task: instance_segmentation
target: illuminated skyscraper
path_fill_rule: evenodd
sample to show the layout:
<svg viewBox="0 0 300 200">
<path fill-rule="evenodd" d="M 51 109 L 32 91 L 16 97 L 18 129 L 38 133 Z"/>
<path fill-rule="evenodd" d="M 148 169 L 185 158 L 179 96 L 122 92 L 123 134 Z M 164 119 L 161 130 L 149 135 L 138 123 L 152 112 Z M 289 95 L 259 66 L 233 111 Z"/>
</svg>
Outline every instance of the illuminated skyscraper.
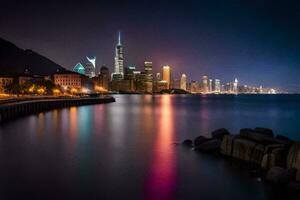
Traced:
<svg viewBox="0 0 300 200">
<path fill-rule="evenodd" d="M 112 75 L 112 79 L 123 79 L 124 77 L 124 66 L 123 47 L 121 43 L 121 33 L 119 32 L 118 38 L 118 42 L 116 46 L 115 53 L 115 58 L 114 73 Z"/>
<path fill-rule="evenodd" d="M 145 86 L 146 88 L 146 92 L 151 93 L 152 93 L 153 83 L 152 65 L 152 62 L 145 61 L 144 64 L 144 68 L 146 76 Z"/>
<path fill-rule="evenodd" d="M 170 66 L 163 66 L 163 80 L 167 82 L 168 86 L 168 89 L 170 89 L 170 85 L 171 81 L 170 83 L 171 79 L 171 71 Z"/>
<path fill-rule="evenodd" d="M 93 57 L 91 58 L 87 56 L 87 58 L 86 56 L 88 62 L 86 63 L 85 68 L 85 75 L 91 78 L 95 77 L 96 65 L 96 57 Z"/>
<path fill-rule="evenodd" d="M 180 89 L 185 90 L 187 90 L 187 78 L 185 74 L 183 74 L 181 75 L 180 84 Z"/>
<path fill-rule="evenodd" d="M 74 71 L 80 74 L 84 75 L 85 74 L 85 70 L 84 66 L 80 63 L 77 63 L 73 69 L 73 71 Z"/>
<path fill-rule="evenodd" d="M 221 87 L 220 80 L 219 79 L 215 79 L 215 91 L 216 93 L 220 93 L 221 91 Z"/>
<path fill-rule="evenodd" d="M 209 88 L 208 87 L 208 77 L 207 76 L 203 76 L 202 79 L 202 85 L 203 89 L 202 87 L 204 93 L 208 93 Z"/>
<path fill-rule="evenodd" d="M 238 93 L 238 80 L 236 77 L 235 80 L 233 84 L 233 91 L 234 93 Z"/>
</svg>

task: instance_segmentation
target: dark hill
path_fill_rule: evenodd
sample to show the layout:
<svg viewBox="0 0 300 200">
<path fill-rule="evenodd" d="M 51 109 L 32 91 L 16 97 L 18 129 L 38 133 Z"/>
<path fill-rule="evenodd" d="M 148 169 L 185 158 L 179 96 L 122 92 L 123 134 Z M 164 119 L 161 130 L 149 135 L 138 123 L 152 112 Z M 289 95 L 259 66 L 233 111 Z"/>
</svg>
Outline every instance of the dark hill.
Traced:
<svg viewBox="0 0 300 200">
<path fill-rule="evenodd" d="M 0 38 L 0 74 L 16 74 L 23 73 L 27 69 L 30 73 L 38 75 L 49 75 L 57 71 L 57 70 L 61 71 L 65 71 L 64 68 L 45 57 L 31 50 L 24 50 L 18 47 L 12 43 Z"/>
</svg>

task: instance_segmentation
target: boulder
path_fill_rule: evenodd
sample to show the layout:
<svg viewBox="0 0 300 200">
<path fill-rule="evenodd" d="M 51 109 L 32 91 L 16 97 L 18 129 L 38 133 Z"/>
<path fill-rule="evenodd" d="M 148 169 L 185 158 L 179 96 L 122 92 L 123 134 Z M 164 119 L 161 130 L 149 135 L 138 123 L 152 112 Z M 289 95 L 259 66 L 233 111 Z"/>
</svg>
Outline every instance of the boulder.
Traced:
<svg viewBox="0 0 300 200">
<path fill-rule="evenodd" d="M 291 147 L 288 154 L 287 159 L 287 168 L 289 169 L 293 169 L 297 170 L 297 174 L 299 174 L 300 167 L 300 142 L 295 142 Z M 300 175 L 298 175 L 296 178 L 297 181 L 300 181 Z"/>
<path fill-rule="evenodd" d="M 193 146 L 193 141 L 188 139 L 186 141 L 185 139 L 182 143 L 184 146 L 191 147 Z"/>
<path fill-rule="evenodd" d="M 258 133 L 255 128 L 255 130 L 253 129 L 245 128 L 240 130 L 240 136 L 243 138 L 255 141 L 256 142 L 258 142 L 262 144 L 269 144 L 276 143 L 276 141 L 274 141 L 274 139 L 271 135 L 266 133 L 261 130 L 263 128 L 257 129 L 260 130 Z"/>
<path fill-rule="evenodd" d="M 211 138 L 207 138 L 203 136 L 197 136 L 199 137 L 195 138 L 194 142 L 194 146 L 197 146 L 201 144 L 210 140 L 211 140 Z"/>
<path fill-rule="evenodd" d="M 233 150 L 234 140 L 240 136 L 234 135 L 225 135 L 223 138 L 221 145 L 221 153 L 224 155 L 228 156 L 232 156 Z"/>
<path fill-rule="evenodd" d="M 270 145 L 266 147 L 265 151 L 265 155 L 264 155 L 261 163 L 261 167 L 264 169 L 269 169 L 276 166 L 283 167 L 287 166 L 286 165 L 287 150 L 286 149 L 283 145 Z"/>
<path fill-rule="evenodd" d="M 225 135 L 230 135 L 230 133 L 227 129 L 223 128 L 219 129 L 218 129 L 212 132 L 211 134 L 212 138 L 217 139 L 218 139 L 222 140 Z"/>
<path fill-rule="evenodd" d="M 241 138 L 238 138 L 233 141 L 234 145 L 233 146 L 233 151 L 232 155 L 233 157 L 238 159 L 255 163 L 260 165 L 264 154 L 264 146 L 257 143 L 253 141 Z"/>
<path fill-rule="evenodd" d="M 267 173 L 265 178 L 267 182 L 269 182 L 273 184 L 285 185 L 289 183 L 292 179 L 292 173 L 287 169 L 279 167 L 272 167 Z"/>
<path fill-rule="evenodd" d="M 274 133 L 273 133 L 272 129 L 258 127 L 254 129 L 255 132 L 260 134 L 263 135 L 267 136 L 268 137 L 274 137 Z"/>
<path fill-rule="evenodd" d="M 214 152 L 219 150 L 221 145 L 221 140 L 217 139 L 213 139 L 208 141 L 207 141 L 195 147 L 194 149 L 197 150 L 201 151 Z"/>
</svg>

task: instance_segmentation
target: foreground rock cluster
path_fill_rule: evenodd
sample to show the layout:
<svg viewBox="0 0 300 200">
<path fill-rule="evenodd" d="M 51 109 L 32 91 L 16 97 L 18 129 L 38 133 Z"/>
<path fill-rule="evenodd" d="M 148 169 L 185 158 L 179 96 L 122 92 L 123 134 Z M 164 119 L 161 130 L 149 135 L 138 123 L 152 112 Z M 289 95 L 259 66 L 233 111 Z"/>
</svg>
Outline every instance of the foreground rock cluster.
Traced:
<svg viewBox="0 0 300 200">
<path fill-rule="evenodd" d="M 255 169 L 260 172 L 259 175 L 265 182 L 286 187 L 299 192 L 300 190 L 300 142 L 296 142 L 284 136 L 278 135 L 275 136 L 271 129 L 263 128 L 259 128 L 251 129 L 247 128 L 241 129 L 239 134 L 235 135 L 230 134 L 226 129 L 222 128 L 212 132 L 210 138 L 200 136 L 194 139 L 194 141 L 190 140 L 185 140 L 183 144 L 192 148 L 197 151 L 210 152 L 216 153 L 221 155 L 228 159 L 236 161 L 241 163 L 245 163 L 249 166 L 255 166 Z"/>
</svg>

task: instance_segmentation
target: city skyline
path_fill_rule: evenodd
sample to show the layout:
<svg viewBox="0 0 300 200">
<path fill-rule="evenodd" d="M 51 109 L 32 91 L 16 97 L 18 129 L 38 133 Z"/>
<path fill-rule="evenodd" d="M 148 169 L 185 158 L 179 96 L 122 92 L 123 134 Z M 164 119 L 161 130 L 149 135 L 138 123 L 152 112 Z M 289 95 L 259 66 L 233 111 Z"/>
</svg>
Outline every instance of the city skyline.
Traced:
<svg viewBox="0 0 300 200">
<path fill-rule="evenodd" d="M 151 60 L 153 64 L 153 71 L 158 71 L 162 65 L 171 65 L 177 77 L 182 73 L 190 72 L 190 77 L 194 80 L 201 76 L 206 75 L 228 81 L 236 77 L 248 84 L 255 85 L 273 86 L 299 92 L 300 86 L 297 76 L 300 72 L 299 66 L 300 60 L 297 54 L 300 45 L 297 39 L 299 35 L 298 26 L 300 20 L 297 10 L 299 3 L 287 3 L 264 1 L 252 1 L 251 5 L 246 2 L 229 1 L 225 3 L 218 1 L 192 1 L 188 4 L 177 2 L 170 4 L 166 2 L 131 1 L 126 3 L 90 1 L 84 4 L 76 2 L 35 2 L 28 6 L 22 2 L 18 2 L 18 7 L 14 1 L 5 1 L 2 6 L 4 11 L 0 20 L 1 30 L 0 36 L 11 41 L 24 48 L 32 49 L 48 57 L 64 67 L 71 69 L 86 55 L 97 55 L 97 64 L 105 64 L 112 70 L 114 63 L 113 57 L 116 32 L 120 29 L 124 35 L 125 59 L 124 66 L 135 64 L 142 68 L 144 60 Z M 46 15 L 52 12 L 53 5 L 57 5 L 56 15 Z M 24 30 L 24 34 L 20 35 L 18 30 Z M 8 12 L 12 7 L 15 12 Z M 143 12 L 147 7 L 150 12 Z M 32 10 L 39 10 L 36 14 Z"/>
</svg>

